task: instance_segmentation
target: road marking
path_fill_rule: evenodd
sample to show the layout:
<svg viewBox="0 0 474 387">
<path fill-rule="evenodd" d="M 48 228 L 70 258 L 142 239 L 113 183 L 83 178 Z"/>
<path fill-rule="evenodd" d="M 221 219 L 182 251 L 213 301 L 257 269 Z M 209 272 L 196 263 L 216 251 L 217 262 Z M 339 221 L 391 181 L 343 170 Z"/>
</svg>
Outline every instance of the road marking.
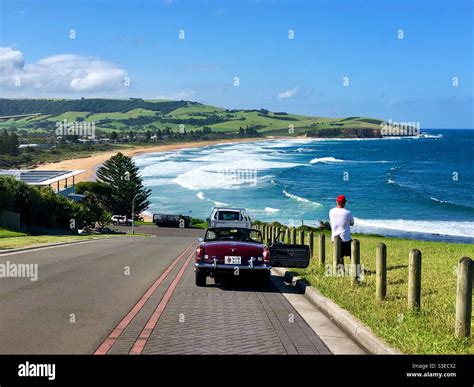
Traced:
<svg viewBox="0 0 474 387">
<path fill-rule="evenodd" d="M 190 262 L 194 255 L 193 252 L 188 258 L 179 271 L 167 290 L 159 304 L 149 319 L 129 353 L 129 354 L 133 355 L 137 355 L 141 354 L 152 332 L 156 326 L 158 321 L 160 317 L 167 305 L 174 291 L 182 277 Z"/>
<path fill-rule="evenodd" d="M 151 296 L 166 278 L 180 260 L 188 253 L 189 249 L 193 247 L 196 242 L 192 241 L 189 246 L 182 251 L 161 275 L 151 286 L 132 309 L 127 314 L 107 338 L 103 342 L 94 353 L 94 355 L 106 355 L 110 349 L 133 319 L 140 311 Z M 193 250 L 190 257 L 194 256 L 194 252 Z M 189 257 L 186 263 L 188 263 L 190 258 Z"/>
</svg>

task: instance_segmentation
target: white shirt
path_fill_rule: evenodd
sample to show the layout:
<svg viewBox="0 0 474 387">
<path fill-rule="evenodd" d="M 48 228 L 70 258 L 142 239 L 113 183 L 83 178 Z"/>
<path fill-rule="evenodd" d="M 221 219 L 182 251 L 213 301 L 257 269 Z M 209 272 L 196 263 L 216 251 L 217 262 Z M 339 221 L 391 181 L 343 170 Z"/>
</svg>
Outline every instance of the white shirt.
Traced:
<svg viewBox="0 0 474 387">
<path fill-rule="evenodd" d="M 330 224 L 331 222 L 332 235 L 331 240 L 333 241 L 335 237 L 339 235 L 341 239 L 341 241 L 346 242 L 351 240 L 350 226 L 354 224 L 354 219 L 350 211 L 349 211 L 344 208 L 340 208 L 334 207 L 329 212 Z"/>
</svg>

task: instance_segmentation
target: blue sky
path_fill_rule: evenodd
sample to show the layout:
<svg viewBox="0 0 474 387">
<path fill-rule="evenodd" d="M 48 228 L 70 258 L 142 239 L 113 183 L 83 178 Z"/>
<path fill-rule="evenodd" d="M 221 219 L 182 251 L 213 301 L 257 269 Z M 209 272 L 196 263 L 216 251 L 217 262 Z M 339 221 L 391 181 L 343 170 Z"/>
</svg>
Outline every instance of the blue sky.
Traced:
<svg viewBox="0 0 474 387">
<path fill-rule="evenodd" d="M 437 1 L 413 0 L 347 1 L 177 1 L 59 1 L 39 0 L 33 1 L 1 0 L 0 39 L 0 79 L 1 95 L 11 97 L 130 97 L 187 99 L 229 108 L 267 108 L 271 110 L 322 116 L 367 116 L 400 121 L 419 121 L 422 128 L 473 128 L 473 1 Z M 294 30 L 294 39 L 289 39 L 289 30 Z M 453 76 L 458 78 L 458 86 L 453 86 Z M 75 39 L 70 39 L 70 30 L 75 31 Z M 179 30 L 184 30 L 184 39 L 179 38 Z M 234 85 L 235 76 L 239 78 L 239 86 Z M 348 86 L 343 85 L 344 77 L 348 78 Z M 399 30 L 403 30 L 403 39 L 399 39 Z"/>
</svg>

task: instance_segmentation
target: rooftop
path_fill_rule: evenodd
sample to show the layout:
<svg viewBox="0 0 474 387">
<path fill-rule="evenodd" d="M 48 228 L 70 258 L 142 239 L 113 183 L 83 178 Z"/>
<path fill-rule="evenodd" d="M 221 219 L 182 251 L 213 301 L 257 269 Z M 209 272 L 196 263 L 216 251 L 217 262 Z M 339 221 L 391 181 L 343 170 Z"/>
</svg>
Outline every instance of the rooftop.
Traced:
<svg viewBox="0 0 474 387">
<path fill-rule="evenodd" d="M 12 176 L 21 181 L 27 184 L 31 185 L 42 186 L 46 186 L 77 175 L 81 174 L 85 172 L 85 170 L 0 170 L 0 176 Z"/>
</svg>

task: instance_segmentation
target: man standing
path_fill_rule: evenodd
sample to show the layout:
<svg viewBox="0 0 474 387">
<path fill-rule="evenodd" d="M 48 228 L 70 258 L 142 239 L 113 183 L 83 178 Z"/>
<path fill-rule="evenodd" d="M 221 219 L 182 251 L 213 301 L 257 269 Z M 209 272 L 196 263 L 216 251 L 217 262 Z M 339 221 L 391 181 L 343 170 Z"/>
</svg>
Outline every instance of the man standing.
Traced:
<svg viewBox="0 0 474 387">
<path fill-rule="evenodd" d="M 350 226 L 354 225 L 354 219 L 350 211 L 346 210 L 345 207 L 347 201 L 344 195 L 339 195 L 336 199 L 336 207 L 329 210 L 329 215 L 332 233 L 331 239 L 334 243 L 334 237 L 339 236 L 341 240 L 341 255 L 338 260 L 337 264 L 344 264 L 344 256 L 351 256 L 351 241 Z"/>
</svg>

